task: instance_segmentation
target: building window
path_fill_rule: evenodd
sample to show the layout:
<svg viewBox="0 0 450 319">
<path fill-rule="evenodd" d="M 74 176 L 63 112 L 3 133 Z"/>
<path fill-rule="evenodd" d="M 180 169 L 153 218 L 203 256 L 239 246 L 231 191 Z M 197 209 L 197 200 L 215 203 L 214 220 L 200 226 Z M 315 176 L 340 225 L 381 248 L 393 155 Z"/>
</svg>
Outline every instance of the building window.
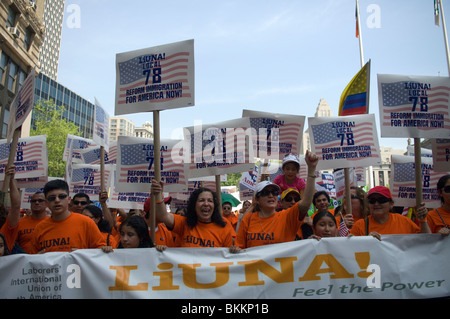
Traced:
<svg viewBox="0 0 450 319">
<path fill-rule="evenodd" d="M 19 73 L 19 77 L 18 90 L 19 92 L 26 78 L 26 73 L 24 71 L 20 70 Z"/>
<path fill-rule="evenodd" d="M 385 186 L 384 173 L 385 172 L 381 170 L 377 173 L 379 174 L 379 186 Z"/>
<path fill-rule="evenodd" d="M 8 84 L 7 86 L 10 91 L 14 92 L 14 89 L 16 77 L 18 70 L 18 65 L 11 61 L 9 68 Z"/>
<path fill-rule="evenodd" d="M 3 123 L 2 130 L 2 137 L 7 137 L 8 130 L 9 118 L 9 110 L 5 108 L 4 111 Z"/>
<path fill-rule="evenodd" d="M 0 59 L 0 84 L 4 85 L 4 75 L 6 72 L 7 61 L 7 57 L 2 51 Z"/>
<path fill-rule="evenodd" d="M 33 34 L 31 30 L 28 28 L 26 28 L 25 31 L 24 37 L 23 48 L 27 51 L 29 51 L 30 47 L 31 47 Z"/>
<path fill-rule="evenodd" d="M 6 24 L 6 27 L 13 27 L 15 26 L 16 16 L 16 12 L 11 8 L 13 7 L 8 7 L 8 12 Z"/>
</svg>

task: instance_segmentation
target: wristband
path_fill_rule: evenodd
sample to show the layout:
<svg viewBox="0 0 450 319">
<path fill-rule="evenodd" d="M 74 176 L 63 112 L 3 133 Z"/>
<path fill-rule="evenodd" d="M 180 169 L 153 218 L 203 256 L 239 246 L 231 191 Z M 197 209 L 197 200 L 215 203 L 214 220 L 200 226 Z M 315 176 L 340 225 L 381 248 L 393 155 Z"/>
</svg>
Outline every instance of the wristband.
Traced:
<svg viewBox="0 0 450 319">
<path fill-rule="evenodd" d="M 315 178 L 317 177 L 314 175 L 308 175 L 308 177 Z"/>
<path fill-rule="evenodd" d="M 156 204 L 160 204 L 163 203 L 163 200 L 159 200 L 161 201 L 155 201 Z"/>
<path fill-rule="evenodd" d="M 426 217 L 422 219 L 418 219 L 418 221 L 421 223 L 423 223 L 427 222 L 427 218 Z"/>
</svg>

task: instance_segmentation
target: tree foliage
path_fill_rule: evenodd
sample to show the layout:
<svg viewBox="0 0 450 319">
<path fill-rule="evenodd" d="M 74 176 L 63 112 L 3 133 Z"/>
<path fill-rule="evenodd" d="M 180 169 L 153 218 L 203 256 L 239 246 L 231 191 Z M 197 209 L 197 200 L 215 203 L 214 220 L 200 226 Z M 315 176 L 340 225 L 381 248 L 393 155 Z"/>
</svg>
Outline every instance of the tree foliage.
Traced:
<svg viewBox="0 0 450 319">
<path fill-rule="evenodd" d="M 65 106 L 57 106 L 53 100 L 39 100 L 33 109 L 34 125 L 35 128 L 30 130 L 30 136 L 42 135 L 46 135 L 47 139 L 48 159 L 48 176 L 57 177 L 63 177 L 65 173 L 66 162 L 63 159 L 63 154 L 68 133 L 69 134 L 78 136 L 82 136 L 78 128 L 74 123 L 70 122 L 63 118 L 63 114 L 65 110 Z"/>
</svg>

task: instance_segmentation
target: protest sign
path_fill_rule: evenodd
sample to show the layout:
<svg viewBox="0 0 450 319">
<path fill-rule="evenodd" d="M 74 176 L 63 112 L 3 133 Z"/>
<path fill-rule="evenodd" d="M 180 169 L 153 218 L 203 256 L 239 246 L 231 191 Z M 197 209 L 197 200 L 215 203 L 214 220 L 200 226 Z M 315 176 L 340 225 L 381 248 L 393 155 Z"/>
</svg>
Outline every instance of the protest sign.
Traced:
<svg viewBox="0 0 450 319">
<path fill-rule="evenodd" d="M 60 252 L 33 255 L 19 254 L 2 257 L 0 265 L 0 298 L 49 299 L 120 299 L 182 299 L 187 303 L 197 299 L 205 303 L 205 299 L 229 299 L 237 303 L 242 299 L 409 299 L 449 297 L 450 289 L 450 273 L 444 265 L 450 260 L 450 238 L 443 238 L 438 234 L 382 235 L 381 241 L 370 236 L 337 237 L 318 240 L 311 239 L 249 248 L 238 254 L 231 254 L 228 248 L 168 248 L 162 254 L 154 248 L 118 249 L 108 254 L 98 249 L 80 249 L 70 253 Z M 172 317 L 182 314 L 183 308 L 174 309 Z"/>
<path fill-rule="evenodd" d="M 192 106 L 194 105 L 194 94 L 195 90 L 194 81 L 194 39 L 123 53 L 116 54 L 116 92 L 115 115 L 128 114 Z"/>
<path fill-rule="evenodd" d="M 432 148 L 434 171 L 437 172 L 450 172 L 450 139 L 431 139 L 431 144 Z"/>
<path fill-rule="evenodd" d="M 375 124 L 375 118 L 373 114 L 357 115 L 341 117 L 312 117 L 308 118 L 312 151 L 318 155 L 319 161 L 317 168 L 319 170 L 335 168 L 340 168 L 363 167 L 381 164 L 381 160 L 378 141 L 378 137 Z"/>
<path fill-rule="evenodd" d="M 414 207 L 416 206 L 416 199 L 417 189 L 416 191 L 415 157 L 409 156 L 392 155 L 391 166 L 391 171 L 390 186 L 395 206 Z M 422 195 L 423 201 L 426 205 L 427 208 L 435 208 L 441 206 L 440 199 L 437 189 L 437 183 L 440 177 L 448 173 L 444 173 L 436 172 L 433 167 L 433 159 L 428 157 L 423 157 L 421 160 L 421 165 Z"/>
<path fill-rule="evenodd" d="M 72 164 L 72 170 L 71 177 L 69 185 L 69 195 L 73 197 L 77 193 L 85 193 L 90 196 L 99 194 L 101 190 L 101 186 L 102 182 L 101 177 L 101 172 L 100 165 L 78 164 Z M 111 172 L 111 168 L 109 165 L 105 165 L 105 172 L 104 176 L 105 180 L 105 185 L 108 189 L 110 182 Z"/>
<path fill-rule="evenodd" d="M 18 139 L 17 148 L 14 154 L 14 159 L 13 163 L 15 166 L 15 178 L 20 179 L 40 177 L 47 176 L 48 166 L 48 160 L 46 144 L 46 136 L 43 135 L 21 138 Z M 4 140 L 0 140 L 0 180 L 5 180 L 5 169 L 7 164 L 10 151 L 10 145 L 5 138 Z"/>
<path fill-rule="evenodd" d="M 305 116 L 273 113 L 247 110 L 244 109 L 242 116 L 250 118 L 250 124 L 253 130 L 253 145 L 255 157 L 266 159 L 283 159 L 286 154 L 293 153 L 299 154 L 300 152 L 304 128 Z"/>
<path fill-rule="evenodd" d="M 117 144 L 118 148 L 117 163 L 116 165 L 118 174 L 117 177 L 116 189 L 120 192 L 149 192 L 152 178 L 155 178 L 155 174 L 154 141 L 150 139 L 135 137 L 119 136 Z M 176 140 L 161 140 L 160 148 L 161 158 L 161 179 L 164 183 L 164 192 L 181 192 L 187 190 L 187 175 L 186 168 L 183 162 L 173 160 L 171 154 L 177 152 L 176 148 L 180 146 L 182 141 Z"/>
<path fill-rule="evenodd" d="M 7 135 L 7 142 L 11 141 L 14 132 L 17 128 L 21 127 L 23 123 L 31 111 L 34 105 L 35 79 L 35 68 L 33 68 L 24 81 L 21 87 L 15 96 L 10 106 L 10 112 Z"/>
<path fill-rule="evenodd" d="M 97 146 L 97 144 L 91 139 L 85 138 L 78 136 L 68 134 L 66 139 L 65 150 L 64 148 L 63 159 L 63 160 L 68 162 L 70 149 L 72 149 L 72 157 L 71 161 L 73 161 L 73 163 L 82 163 L 81 155 L 80 154 L 81 150 L 87 149 L 88 147 Z"/>
<path fill-rule="evenodd" d="M 252 141 L 252 135 L 249 118 L 238 118 L 238 119 L 206 125 L 198 125 L 184 129 L 185 137 L 183 143 L 180 143 L 180 147 L 183 151 L 182 156 L 180 153 L 174 154 L 178 161 L 183 161 L 189 164 L 189 173 L 191 178 L 197 177 L 212 176 L 231 173 L 237 173 L 251 170 L 254 166 L 254 161 Z"/>
<path fill-rule="evenodd" d="M 109 149 L 109 115 L 103 108 L 97 100 L 96 98 L 95 101 L 94 122 L 93 137 L 93 141 L 98 145 L 104 147 L 106 153 Z"/>
<path fill-rule="evenodd" d="M 378 94 L 380 118 L 381 136 L 386 137 L 437 138 L 446 138 L 450 137 L 450 118 L 449 109 L 450 77 L 445 77 L 378 74 Z"/>
</svg>

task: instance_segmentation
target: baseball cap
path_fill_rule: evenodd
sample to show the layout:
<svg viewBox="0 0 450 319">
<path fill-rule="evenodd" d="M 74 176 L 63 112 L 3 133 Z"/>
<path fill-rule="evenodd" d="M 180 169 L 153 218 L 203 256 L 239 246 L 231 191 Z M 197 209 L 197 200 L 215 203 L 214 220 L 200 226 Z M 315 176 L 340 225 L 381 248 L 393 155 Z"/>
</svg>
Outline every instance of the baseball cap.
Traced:
<svg viewBox="0 0 450 319">
<path fill-rule="evenodd" d="M 257 194 L 265 188 L 271 186 L 275 188 L 279 191 L 280 189 L 280 187 L 276 184 L 269 181 L 262 181 L 256 185 L 256 189 L 255 190 Z"/>
<path fill-rule="evenodd" d="M 299 195 L 300 197 L 300 194 L 297 189 L 291 188 L 287 188 L 289 189 L 284 190 L 281 195 L 281 200 L 283 200 L 289 193 L 293 192 Z"/>
<path fill-rule="evenodd" d="M 390 188 L 388 188 L 384 186 L 375 186 L 369 190 L 367 195 L 368 197 L 373 194 L 379 194 L 383 196 L 392 200 L 392 195 L 389 189 Z"/>
<path fill-rule="evenodd" d="M 284 165 L 290 162 L 296 163 L 300 168 L 300 161 L 297 155 L 296 154 L 290 153 L 291 154 L 286 155 L 283 160 L 282 163 L 282 167 L 283 169 Z"/>
<path fill-rule="evenodd" d="M 151 204 L 151 197 L 148 197 L 145 202 L 144 205 L 143 209 L 147 214 L 150 210 Z M 172 199 L 172 197 L 170 196 L 165 198 L 164 198 L 163 202 L 165 203 L 163 204 L 169 204 Z"/>
</svg>

